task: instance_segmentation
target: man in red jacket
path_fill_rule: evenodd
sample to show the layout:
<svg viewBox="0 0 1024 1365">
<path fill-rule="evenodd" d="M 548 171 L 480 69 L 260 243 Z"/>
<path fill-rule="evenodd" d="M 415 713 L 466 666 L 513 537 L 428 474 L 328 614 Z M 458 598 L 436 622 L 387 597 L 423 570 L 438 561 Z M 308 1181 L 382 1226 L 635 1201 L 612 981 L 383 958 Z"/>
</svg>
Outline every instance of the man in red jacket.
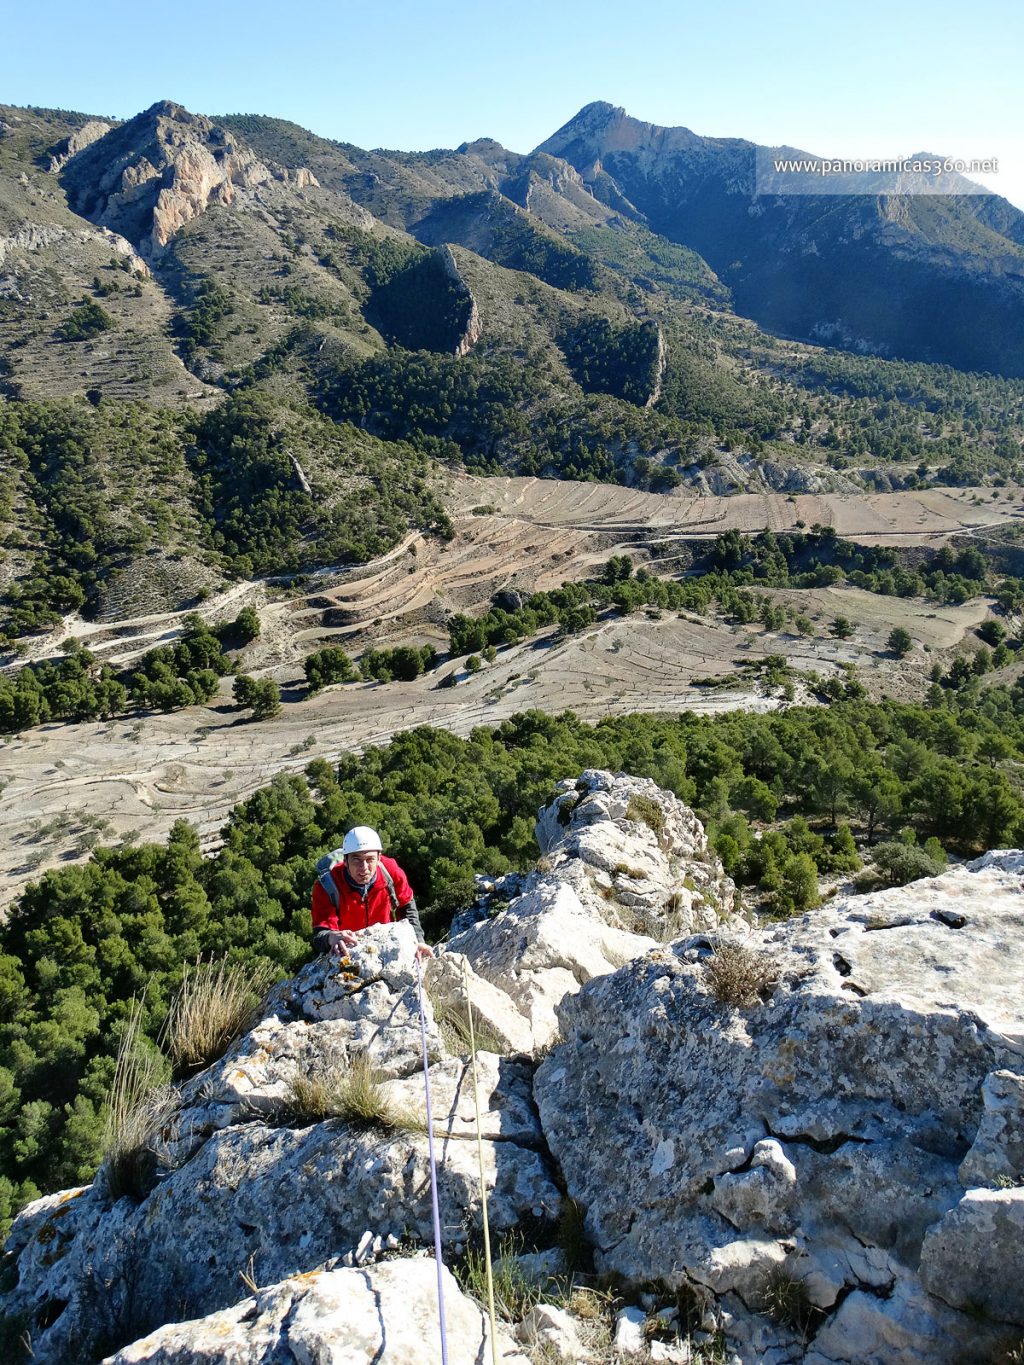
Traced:
<svg viewBox="0 0 1024 1365">
<path fill-rule="evenodd" d="M 432 949 L 425 943 L 413 892 L 405 873 L 394 859 L 384 856 L 379 835 L 370 827 L 358 826 L 347 834 L 340 851 L 342 859 L 333 862 L 335 855 L 329 855 L 318 864 L 318 877 L 312 893 L 313 945 L 317 953 L 342 952 L 356 943 L 358 932 L 374 924 L 385 924 L 405 918 L 413 927 L 417 940 L 417 957 L 433 957 Z"/>
</svg>

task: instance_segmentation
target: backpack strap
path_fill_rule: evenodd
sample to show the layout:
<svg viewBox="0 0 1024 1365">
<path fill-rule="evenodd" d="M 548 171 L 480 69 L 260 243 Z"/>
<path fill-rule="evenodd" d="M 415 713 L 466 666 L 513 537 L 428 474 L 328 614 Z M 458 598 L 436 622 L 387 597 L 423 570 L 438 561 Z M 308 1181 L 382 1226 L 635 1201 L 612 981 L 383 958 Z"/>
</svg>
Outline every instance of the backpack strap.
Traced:
<svg viewBox="0 0 1024 1365">
<path fill-rule="evenodd" d="M 336 910 L 340 910 L 340 895 L 336 884 L 331 874 L 331 869 L 343 860 L 344 854 L 340 847 L 322 856 L 316 864 L 317 879 Z"/>
<path fill-rule="evenodd" d="M 340 909 L 340 897 L 337 886 L 332 875 L 332 868 L 345 860 L 343 850 L 338 848 L 322 856 L 316 864 L 317 879 L 337 911 Z M 377 868 L 383 877 L 390 901 L 393 917 L 398 919 L 399 906 L 393 878 L 381 860 Z"/>
<path fill-rule="evenodd" d="M 379 865 L 379 870 L 383 876 L 388 893 L 391 905 L 393 917 L 397 920 L 399 911 L 398 901 L 393 879 L 391 875 L 382 862 Z"/>
</svg>

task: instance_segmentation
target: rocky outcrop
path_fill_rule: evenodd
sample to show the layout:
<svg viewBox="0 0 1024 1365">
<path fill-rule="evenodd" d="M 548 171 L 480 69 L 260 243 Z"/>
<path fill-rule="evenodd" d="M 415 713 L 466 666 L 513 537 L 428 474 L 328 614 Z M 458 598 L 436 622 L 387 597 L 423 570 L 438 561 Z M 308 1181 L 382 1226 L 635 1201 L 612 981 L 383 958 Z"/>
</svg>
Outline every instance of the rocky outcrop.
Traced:
<svg viewBox="0 0 1024 1365">
<path fill-rule="evenodd" d="M 469 304 L 469 313 L 461 335 L 455 343 L 454 353 L 457 357 L 466 356 L 482 336 L 482 325 L 477 301 L 471 289 L 463 276 L 450 245 L 442 244 L 438 249 L 438 255 L 444 272 L 462 294 L 467 297 Z"/>
<path fill-rule="evenodd" d="M 72 133 L 55 151 L 51 157 L 48 169 L 52 173 L 57 173 L 76 155 L 112 129 L 112 124 L 99 120 L 90 119 Z"/>
<path fill-rule="evenodd" d="M 369 1266 L 404 1243 L 432 1245 L 431 1203 L 413 935 L 410 927 L 370 929 L 343 963 L 320 958 L 271 996 L 262 1021 L 217 1064 L 182 1088 L 174 1121 L 158 1143 L 159 1181 L 139 1198 L 112 1198 L 104 1172 L 91 1187 L 35 1202 L 18 1219 L 9 1246 L 19 1279 L 5 1311 L 31 1319 L 34 1360 L 52 1364 L 88 1358 L 99 1343 L 120 1345 L 174 1318 L 216 1312 L 237 1303 L 244 1274 L 262 1286 L 313 1270 L 330 1260 Z M 563 1201 L 543 1149 L 527 1063 L 493 1055 L 479 1058 L 479 1088 L 490 1223 L 498 1236 L 523 1224 L 552 1227 Z M 465 1059 L 445 1054 L 427 1001 L 428 1047 L 445 1243 L 451 1255 L 481 1223 L 473 1096 Z M 367 1058 L 382 1078 L 383 1119 L 375 1123 L 316 1115 L 296 1093 L 296 1081 L 312 1080 L 330 1087 L 351 1072 L 355 1058 Z"/>
<path fill-rule="evenodd" d="M 256 1025 L 218 1062 L 180 1088 L 176 1116 L 158 1143 L 159 1181 L 137 1201 L 112 1198 L 103 1173 L 92 1187 L 36 1202 L 19 1217 L 9 1246 L 19 1279 L 6 1310 L 30 1318 L 37 1362 L 72 1359 L 100 1339 L 125 1341 L 181 1312 L 222 1314 L 192 1333 L 199 1343 L 262 1320 L 270 1332 L 293 1287 L 268 1291 L 267 1307 L 226 1313 L 241 1292 L 240 1271 L 260 1284 L 274 1284 L 337 1259 L 370 1267 L 402 1241 L 428 1247 L 432 1241 L 418 997 L 411 930 L 404 925 L 367 931 L 341 965 L 320 958 L 274 992 Z M 550 1238 L 562 1204 L 532 1096 L 533 1065 L 524 1055 L 551 1041 L 559 997 L 616 968 L 679 929 L 715 923 L 731 904 L 733 887 L 712 857 L 693 813 L 648 781 L 594 771 L 567 783 L 537 824 L 542 867 L 518 883 L 512 901 L 500 901 L 501 886 L 429 968 L 426 1018 L 445 1243 L 457 1255 L 480 1222 L 475 1109 L 464 1038 L 467 979 L 480 1048 L 477 1066 L 490 1225 L 496 1236 L 524 1225 Z M 304 1112 L 296 1099 L 296 1081 L 344 1078 L 360 1059 L 376 1068 L 388 1122 L 367 1127 Z M 124 1359 L 176 1359 L 178 1329 L 160 1337 L 159 1354 Z"/>
<path fill-rule="evenodd" d="M 565 783 L 537 821 L 541 860 L 533 873 L 489 881 L 428 969 L 424 1012 L 445 1255 L 456 1263 L 481 1228 L 473 1070 L 467 1050 L 467 992 L 473 1007 L 483 1164 L 492 1233 L 520 1232 L 540 1251 L 518 1261 L 540 1283 L 565 1265 L 552 1245 L 567 1195 L 582 1210 L 595 1264 L 642 1304 L 618 1314 L 617 1349 L 666 1360 L 688 1360 L 684 1308 L 705 1340 L 716 1331 L 732 1365 L 938 1365 L 987 1360 L 1024 1337 L 1024 1015 L 1021 986 L 1023 853 L 997 854 L 908 888 L 845 900 L 763 932 L 746 927 L 694 813 L 649 781 L 593 770 Z M 423 1061 L 413 934 L 401 924 L 368 930 L 346 959 L 315 961 L 273 991 L 257 1022 L 219 1061 L 178 1088 L 175 1114 L 151 1143 L 154 1169 L 132 1197 L 112 1198 L 110 1178 L 30 1204 L 17 1219 L 9 1245 L 4 1313 L 30 1331 L 35 1361 L 48 1365 L 115 1350 L 114 1362 L 155 1362 L 418 1359 L 438 1359 Z M 550 1307 L 529 1312 L 499 1348 L 506 1362 L 588 1357 L 587 1326 Z M 487 1359 L 482 1316 L 444 1280 L 455 1359 Z M 377 1069 L 371 1115 L 337 1098 L 366 1063 Z M 657 1282 L 673 1300 L 658 1311 Z"/>
<path fill-rule="evenodd" d="M 327 1270 L 286 1280 L 203 1320 L 170 1325 L 112 1356 L 109 1365 L 203 1365 L 223 1365 L 264 1365 L 271 1361 L 320 1362 L 341 1365 L 369 1365 L 387 1359 L 407 1365 L 433 1365 L 441 1357 L 435 1263 L 427 1259 L 401 1259 L 382 1264 L 371 1271 L 348 1269 Z M 491 1338 L 485 1313 L 462 1293 L 450 1271 L 442 1271 L 448 1349 L 453 1362 L 491 1360 Z M 496 1345 L 502 1365 L 528 1365 L 528 1360 L 500 1330 Z"/>
<path fill-rule="evenodd" d="M 84 230 L 74 231 L 61 226 L 28 224 L 16 233 L 0 237 L 0 268 L 4 267 L 11 255 L 15 253 L 39 251 L 65 242 L 84 243 L 98 242 L 115 255 L 126 259 L 132 273 L 144 278 L 150 277 L 150 269 L 127 240 L 106 228 L 96 231 Z"/>
<path fill-rule="evenodd" d="M 558 1008 L 564 1042 L 541 1067 L 535 1085 L 546 1139 L 564 1171 L 569 1193 L 583 1204 L 600 1266 L 632 1281 L 661 1278 L 715 1304 L 728 1338 L 744 1361 L 964 1361 L 985 1342 L 989 1349 L 1024 1320 L 1023 1188 L 975 1189 L 979 1176 L 1022 1182 L 1021 1112 L 1024 1017 L 1020 962 L 1023 854 L 999 854 L 913 887 L 848 901 L 770 930 L 743 948 L 763 987 L 754 1004 L 745 1003 L 709 936 L 685 939 L 590 985 Z M 785 1296 L 802 1307 L 799 1332 L 764 1315 Z"/>
<path fill-rule="evenodd" d="M 661 396 L 664 377 L 667 365 L 667 350 L 663 330 L 660 324 L 655 323 L 657 335 L 656 351 L 653 369 L 653 380 L 650 392 L 644 403 L 645 408 L 654 408 Z"/>
<path fill-rule="evenodd" d="M 230 205 L 240 191 L 254 190 L 272 180 L 289 182 L 297 188 L 318 183 L 310 171 L 302 169 L 289 171 L 269 166 L 222 128 L 166 100 L 90 142 L 83 149 L 71 152 L 63 163 L 61 177 L 73 210 L 129 238 L 145 256 L 158 257 L 178 230 L 213 204 Z"/>
<path fill-rule="evenodd" d="M 649 780 L 589 770 L 576 781 L 562 782 L 563 793 L 541 813 L 536 835 L 543 856 L 536 872 L 525 880 L 513 879 L 514 899 L 502 908 L 500 883 L 490 906 L 499 913 L 455 921 L 445 956 L 463 955 L 475 973 L 506 997 L 513 1024 L 503 1023 L 498 1005 L 488 995 L 489 1021 L 508 1038 L 526 1022 L 533 1050 L 548 1046 L 558 1033 L 557 1006 L 587 982 L 612 971 L 680 933 L 715 927 L 732 917 L 735 888 L 709 851 L 703 828 L 692 812 Z"/>
</svg>

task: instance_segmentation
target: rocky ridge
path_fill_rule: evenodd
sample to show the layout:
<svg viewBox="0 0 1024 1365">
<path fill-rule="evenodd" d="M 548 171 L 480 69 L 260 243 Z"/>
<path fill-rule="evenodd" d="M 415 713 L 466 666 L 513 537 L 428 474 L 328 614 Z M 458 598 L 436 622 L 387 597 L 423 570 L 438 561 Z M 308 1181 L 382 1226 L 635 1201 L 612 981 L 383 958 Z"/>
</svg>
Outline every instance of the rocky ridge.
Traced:
<svg viewBox="0 0 1024 1365">
<path fill-rule="evenodd" d="M 603 1356 L 697 1361 L 718 1332 L 732 1362 L 983 1362 L 1024 1337 L 1024 1014 L 1020 1002 L 1022 853 L 999 853 L 912 887 L 844 901 L 759 933 L 746 926 L 694 814 L 649 781 L 592 771 L 566 783 L 537 821 L 541 858 L 535 872 L 490 883 L 428 969 L 425 1017 L 446 1257 L 456 1260 L 480 1233 L 473 1083 L 464 1037 L 467 988 L 476 1018 L 484 1164 L 491 1230 L 549 1248 L 567 1195 L 582 1207 L 595 1268 L 645 1306 L 624 1311 Z M 139 1201 L 112 1198 L 104 1171 L 91 1187 L 38 1200 L 19 1217 L 8 1247 L 6 1315 L 29 1332 L 36 1361 L 147 1361 L 371 1361 L 385 1348 L 408 1361 L 435 1359 L 434 1293 L 421 1048 L 412 934 L 405 926 L 369 931 L 341 964 L 319 959 L 273 991 L 256 1025 L 217 1063 L 179 1088 L 176 1114 L 153 1152 L 161 1175 Z M 297 1083 L 349 1076 L 363 1059 L 378 1069 L 388 1120 L 371 1127 L 302 1110 Z M 506 1362 L 587 1356 L 575 1323 L 555 1307 L 533 1310 L 497 1347 Z M 486 1357 L 483 1317 L 448 1278 L 444 1295 L 462 1359 Z"/>
<path fill-rule="evenodd" d="M 51 167 L 60 172 L 70 207 L 77 213 L 112 230 L 136 244 L 144 255 L 158 258 L 178 230 L 213 204 L 232 205 L 239 191 L 253 190 L 275 179 L 301 188 L 318 182 L 306 167 L 292 170 L 264 163 L 250 150 L 204 116 L 194 114 L 169 101 L 161 101 L 117 129 L 90 122 L 70 140 L 66 151 Z"/>
</svg>

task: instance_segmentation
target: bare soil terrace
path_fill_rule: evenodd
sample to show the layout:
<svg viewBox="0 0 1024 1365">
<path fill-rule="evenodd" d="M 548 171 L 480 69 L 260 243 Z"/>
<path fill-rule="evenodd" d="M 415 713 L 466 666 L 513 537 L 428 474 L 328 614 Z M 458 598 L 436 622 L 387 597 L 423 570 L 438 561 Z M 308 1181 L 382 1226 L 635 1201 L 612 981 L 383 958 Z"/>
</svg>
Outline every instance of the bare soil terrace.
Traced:
<svg viewBox="0 0 1024 1365">
<path fill-rule="evenodd" d="M 643 560 L 645 541 L 691 536 L 818 520 L 853 538 L 898 543 L 935 543 L 953 532 L 1005 524 L 1024 517 L 1022 490 L 979 503 L 972 489 L 865 497 L 695 499 L 644 494 L 607 486 L 535 480 L 461 479 L 449 491 L 457 536 L 447 545 L 414 534 L 378 561 L 358 569 L 314 574 L 297 597 L 272 583 L 242 583 L 202 605 L 204 618 L 227 619 L 249 602 L 261 613 L 262 633 L 240 659 L 239 669 L 275 678 L 286 702 L 280 717 L 254 725 L 231 704 L 229 679 L 211 706 L 86 725 L 49 724 L 0 744 L 0 903 L 8 902 L 46 867 L 83 858 L 92 842 L 163 838 L 176 818 L 188 818 L 212 848 L 230 807 L 281 772 L 300 772 L 313 757 L 335 758 L 423 724 L 463 734 L 527 709 L 570 710 L 587 719 L 634 711 L 772 709 L 784 704 L 778 690 L 744 679 L 742 666 L 770 654 L 784 654 L 796 670 L 827 676 L 852 663 L 871 695 L 921 696 L 933 662 L 944 662 L 990 612 L 988 598 L 953 607 L 877 596 L 851 588 L 772 591 L 814 622 L 813 636 L 772 632 L 684 614 L 645 612 L 603 619 L 579 636 L 563 639 L 551 634 L 503 651 L 477 674 L 465 673 L 460 659 L 410 683 L 347 685 L 307 698 L 302 677 L 302 659 L 322 643 L 338 642 L 355 651 L 369 643 L 431 642 L 446 650 L 445 616 L 452 611 L 480 611 L 498 589 L 537 590 L 591 575 L 610 554 L 626 550 Z M 121 664 L 178 633 L 184 612 L 101 625 L 69 619 L 62 634 L 74 634 L 102 659 Z M 886 651 L 885 640 L 894 624 L 905 626 L 916 643 L 912 656 L 898 663 Z M 839 614 L 853 623 L 852 638 L 839 642 L 828 631 Z M 459 686 L 440 690 L 437 682 L 458 666 Z M 35 644 L 37 658 L 55 649 L 55 637 Z M 796 701 L 812 699 L 805 686 L 797 685 Z M 733 683 L 701 685 L 733 674 Z"/>
</svg>

